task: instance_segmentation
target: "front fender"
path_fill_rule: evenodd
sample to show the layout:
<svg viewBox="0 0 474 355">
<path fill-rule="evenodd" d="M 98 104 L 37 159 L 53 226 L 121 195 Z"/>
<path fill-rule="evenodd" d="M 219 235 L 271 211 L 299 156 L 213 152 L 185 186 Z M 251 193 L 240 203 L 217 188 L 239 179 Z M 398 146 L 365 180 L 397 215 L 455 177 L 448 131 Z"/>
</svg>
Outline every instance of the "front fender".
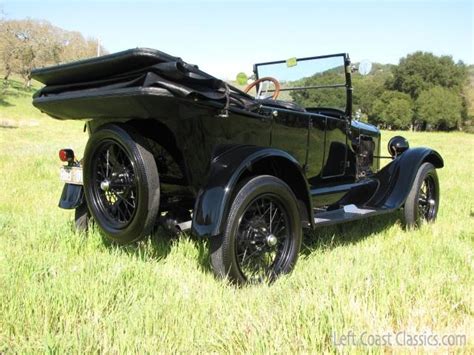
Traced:
<svg viewBox="0 0 474 355">
<path fill-rule="evenodd" d="M 444 162 L 439 153 L 434 150 L 429 148 L 420 147 L 407 150 L 378 172 L 375 177 L 379 182 L 379 188 L 372 198 L 368 201 L 366 205 L 373 207 L 385 209 L 397 209 L 403 206 L 413 184 L 419 168 L 423 163 L 428 162 L 432 163 L 437 168 L 443 168 Z"/>
<path fill-rule="evenodd" d="M 289 154 L 283 151 L 278 149 L 253 146 L 235 146 L 225 152 L 212 160 L 208 181 L 204 187 L 200 190 L 196 199 L 193 217 L 192 232 L 198 236 L 214 236 L 222 233 L 226 217 L 231 205 L 233 195 L 237 184 L 244 173 L 251 172 L 254 165 L 260 161 L 267 158 L 274 158 L 283 159 L 293 165 L 295 169 L 298 181 L 305 181 L 303 172 L 297 160 Z M 306 190 L 307 200 L 310 204 L 309 191 L 306 184 Z"/>
</svg>

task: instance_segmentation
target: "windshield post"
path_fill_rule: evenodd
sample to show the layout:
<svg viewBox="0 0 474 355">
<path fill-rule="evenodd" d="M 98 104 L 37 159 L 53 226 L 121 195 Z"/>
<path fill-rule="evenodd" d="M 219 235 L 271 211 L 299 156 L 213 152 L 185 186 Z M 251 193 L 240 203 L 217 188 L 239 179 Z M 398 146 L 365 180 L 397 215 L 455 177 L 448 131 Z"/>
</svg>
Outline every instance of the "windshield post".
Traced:
<svg viewBox="0 0 474 355">
<path fill-rule="evenodd" d="M 348 54 L 345 54 L 345 66 L 346 88 L 346 93 L 347 91 L 346 100 L 346 114 L 348 118 L 350 122 L 352 118 L 352 97 L 353 91 L 351 73 L 351 63 L 350 58 Z"/>
</svg>

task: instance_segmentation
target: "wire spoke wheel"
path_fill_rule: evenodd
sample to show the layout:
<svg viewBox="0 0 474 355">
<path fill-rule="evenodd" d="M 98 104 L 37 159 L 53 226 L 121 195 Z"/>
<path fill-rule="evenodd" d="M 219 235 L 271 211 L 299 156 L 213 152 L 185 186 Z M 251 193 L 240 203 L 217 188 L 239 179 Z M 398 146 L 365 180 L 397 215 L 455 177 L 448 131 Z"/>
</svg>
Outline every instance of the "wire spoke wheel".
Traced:
<svg viewBox="0 0 474 355">
<path fill-rule="evenodd" d="M 439 186 L 439 182 L 435 167 L 430 163 L 423 163 L 419 168 L 416 176 L 410 191 L 405 202 L 404 209 L 404 216 L 406 225 L 408 228 L 419 227 L 423 221 L 428 222 L 434 221 L 436 219 L 439 207 L 440 193 Z"/>
<path fill-rule="evenodd" d="M 252 283 L 258 283 L 273 279 L 275 275 L 275 271 L 282 262 L 285 256 L 285 251 L 289 245 L 289 238 L 291 234 L 291 227 L 288 214 L 285 209 L 275 197 L 270 195 L 264 195 L 254 200 L 247 208 L 243 214 L 239 224 L 236 240 L 236 257 L 241 271 L 248 281 Z"/>
<path fill-rule="evenodd" d="M 237 285 L 250 284 L 271 283 L 281 275 L 292 271 L 296 263 L 302 240 L 302 226 L 296 198 L 290 187 L 284 182 L 276 177 L 267 175 L 259 175 L 242 182 L 233 200 L 227 219 L 227 224 L 223 234 L 210 239 L 211 257 L 211 263 L 216 276 L 227 279 Z"/>
<path fill-rule="evenodd" d="M 111 124 L 104 126 L 92 134 L 86 146 L 84 157 L 84 192 L 89 210 L 98 227 L 111 239 L 121 244 L 133 242 L 145 237 L 152 229 L 158 215 L 160 194 L 159 175 L 154 157 L 145 138 L 131 128 L 124 125 Z"/>
<path fill-rule="evenodd" d="M 98 206 L 100 210 L 116 228 L 124 227 L 130 223 L 134 216 L 137 205 L 137 189 L 134 168 L 130 158 L 120 144 L 112 140 L 105 140 L 97 150 L 96 158 L 92 169 L 95 180 L 93 187 L 93 192 L 98 202 Z"/>
<path fill-rule="evenodd" d="M 433 219 L 436 211 L 435 183 L 433 177 L 429 174 L 423 181 L 420 188 L 419 192 L 418 203 L 418 213 L 421 218 L 429 221 Z"/>
</svg>

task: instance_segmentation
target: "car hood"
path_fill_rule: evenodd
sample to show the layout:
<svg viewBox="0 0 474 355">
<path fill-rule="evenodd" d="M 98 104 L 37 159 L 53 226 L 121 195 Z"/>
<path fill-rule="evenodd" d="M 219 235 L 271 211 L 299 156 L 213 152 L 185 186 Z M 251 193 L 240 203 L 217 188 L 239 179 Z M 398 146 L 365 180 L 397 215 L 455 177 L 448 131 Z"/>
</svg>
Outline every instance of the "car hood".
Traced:
<svg viewBox="0 0 474 355">
<path fill-rule="evenodd" d="M 380 130 L 375 126 L 367 123 L 359 122 L 361 121 L 352 120 L 351 122 L 351 126 L 353 130 L 357 130 L 362 134 L 368 135 L 371 136 L 380 136 Z"/>
</svg>

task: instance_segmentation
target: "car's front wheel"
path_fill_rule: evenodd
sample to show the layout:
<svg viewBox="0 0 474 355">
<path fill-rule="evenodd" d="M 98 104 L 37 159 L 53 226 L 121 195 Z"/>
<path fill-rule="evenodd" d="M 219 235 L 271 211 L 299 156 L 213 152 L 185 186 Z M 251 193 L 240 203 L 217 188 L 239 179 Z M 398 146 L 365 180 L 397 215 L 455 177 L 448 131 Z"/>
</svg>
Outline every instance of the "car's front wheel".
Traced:
<svg viewBox="0 0 474 355">
<path fill-rule="evenodd" d="M 109 238 L 121 244 L 132 242 L 140 239 L 150 232 L 156 220 L 159 207 L 160 189 L 158 172 L 155 160 L 145 138 L 138 134 L 128 127 L 117 125 L 106 125 L 91 136 L 86 146 L 84 160 L 84 191 L 88 207 L 94 221 Z"/>
<path fill-rule="evenodd" d="M 302 228 L 296 199 L 291 189 L 281 180 L 272 176 L 257 176 L 242 184 L 233 201 L 228 216 L 224 235 L 211 238 L 211 261 L 215 274 L 219 277 L 228 279 L 237 284 L 269 282 L 274 280 L 281 274 L 291 272 L 297 260 L 302 238 Z"/>
<path fill-rule="evenodd" d="M 440 196 L 439 181 L 435 167 L 430 163 L 424 163 L 419 168 L 413 184 L 404 206 L 404 211 L 405 223 L 408 228 L 416 227 L 420 225 L 423 221 L 430 222 L 436 219 L 439 207 Z"/>
</svg>

